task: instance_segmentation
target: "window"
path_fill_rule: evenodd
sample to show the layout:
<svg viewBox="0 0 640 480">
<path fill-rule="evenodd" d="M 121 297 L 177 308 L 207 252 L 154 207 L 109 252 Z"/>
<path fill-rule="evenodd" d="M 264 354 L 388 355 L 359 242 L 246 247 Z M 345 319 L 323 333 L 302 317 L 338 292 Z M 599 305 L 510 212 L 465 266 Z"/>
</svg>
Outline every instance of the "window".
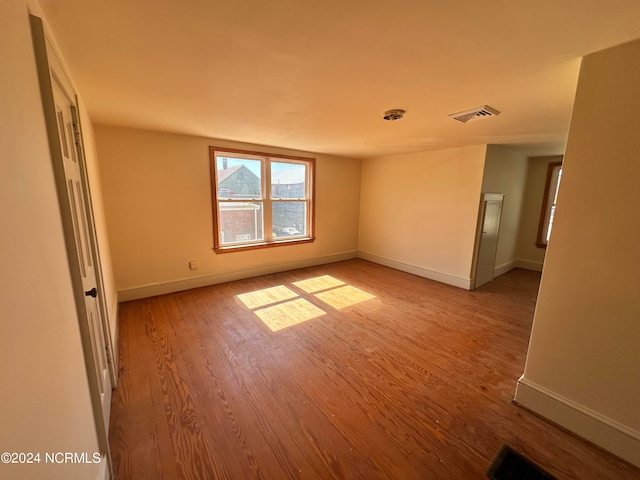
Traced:
<svg viewBox="0 0 640 480">
<path fill-rule="evenodd" d="M 222 148 L 210 147 L 210 168 L 213 203 L 214 249 L 218 253 L 310 242 L 314 241 L 314 189 L 315 159 Z"/>
<path fill-rule="evenodd" d="M 546 248 L 551 233 L 556 205 L 556 201 L 562 173 L 562 162 L 551 162 L 548 166 L 545 190 L 536 244 L 539 248 Z"/>
</svg>

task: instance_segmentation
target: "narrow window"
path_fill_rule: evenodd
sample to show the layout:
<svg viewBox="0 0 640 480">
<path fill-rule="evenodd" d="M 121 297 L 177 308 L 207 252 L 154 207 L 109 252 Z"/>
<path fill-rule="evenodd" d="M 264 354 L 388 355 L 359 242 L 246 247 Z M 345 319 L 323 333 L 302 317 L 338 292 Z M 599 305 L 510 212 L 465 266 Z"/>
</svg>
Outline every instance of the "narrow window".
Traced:
<svg viewBox="0 0 640 480">
<path fill-rule="evenodd" d="M 551 162 L 548 166 L 544 197 L 543 201 L 536 245 L 541 248 L 546 248 L 550 237 L 555 213 L 557 196 L 562 174 L 562 162 Z"/>
<path fill-rule="evenodd" d="M 210 164 L 213 204 L 214 250 L 218 253 L 310 242 L 314 241 L 314 202 L 314 189 L 315 159 L 222 148 L 210 147 Z"/>
</svg>

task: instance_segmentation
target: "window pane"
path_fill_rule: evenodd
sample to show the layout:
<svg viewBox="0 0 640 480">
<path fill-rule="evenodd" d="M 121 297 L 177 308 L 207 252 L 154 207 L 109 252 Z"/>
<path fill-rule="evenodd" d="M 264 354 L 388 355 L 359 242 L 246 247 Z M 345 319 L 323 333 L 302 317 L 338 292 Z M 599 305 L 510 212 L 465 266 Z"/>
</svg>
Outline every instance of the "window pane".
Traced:
<svg viewBox="0 0 640 480">
<path fill-rule="evenodd" d="M 230 158 L 222 156 L 216 156 L 216 163 L 217 175 L 218 199 L 230 199 L 245 198 L 258 199 L 262 199 L 261 184 L 261 166 L 262 162 L 259 160 L 234 158 Z"/>
<path fill-rule="evenodd" d="M 562 168 L 558 167 L 556 172 L 554 169 L 555 183 L 554 189 L 553 204 L 555 205 L 557 198 L 560 183 L 562 175 Z"/>
<path fill-rule="evenodd" d="M 562 170 L 562 161 L 548 163 L 547 168 L 547 175 L 539 223 L 538 231 L 535 244 L 540 248 L 546 248 L 549 240 L 556 211 L 555 207 Z"/>
<path fill-rule="evenodd" d="M 261 202 L 219 202 L 219 217 L 220 240 L 221 244 L 227 244 L 239 242 L 258 241 L 264 239 L 263 230 L 263 211 Z"/>
<path fill-rule="evenodd" d="M 271 198 L 276 199 L 284 198 L 291 199 L 306 199 L 306 180 L 307 176 L 306 171 L 307 166 L 304 164 L 277 162 L 273 161 L 271 164 Z"/>
<path fill-rule="evenodd" d="M 307 235 L 306 220 L 306 202 L 279 202 L 272 203 L 272 211 L 273 233 L 274 239 L 279 238 L 302 236 Z"/>
<path fill-rule="evenodd" d="M 550 204 L 547 229 L 545 239 L 548 244 L 550 238 L 552 227 L 555 211 L 558 192 L 562 173 L 562 168 L 559 166 L 554 168 L 553 173 L 551 184 L 550 198 L 549 199 Z"/>
<path fill-rule="evenodd" d="M 545 239 L 548 242 L 550 238 L 552 227 L 555 210 L 555 206 L 554 204 L 551 208 L 548 222 L 548 226 L 546 234 Z"/>
</svg>

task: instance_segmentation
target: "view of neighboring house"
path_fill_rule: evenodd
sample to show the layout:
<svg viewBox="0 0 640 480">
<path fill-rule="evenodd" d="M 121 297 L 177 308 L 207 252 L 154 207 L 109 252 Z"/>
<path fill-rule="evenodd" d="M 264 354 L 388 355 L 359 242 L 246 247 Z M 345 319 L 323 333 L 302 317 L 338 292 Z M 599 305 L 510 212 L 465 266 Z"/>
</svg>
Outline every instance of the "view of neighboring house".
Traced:
<svg viewBox="0 0 640 480">
<path fill-rule="evenodd" d="M 260 178 L 244 164 L 229 166 L 227 160 L 222 159 L 222 168 L 217 169 L 218 198 L 220 202 L 220 213 L 219 218 L 222 244 L 262 239 L 264 228 L 264 213 L 262 207 L 261 196 L 260 187 Z M 305 203 L 293 200 L 305 197 L 305 168 L 292 167 L 273 171 L 271 175 L 271 198 L 275 200 L 291 199 L 292 201 L 276 201 L 272 210 L 273 238 L 288 237 L 304 234 L 306 230 L 305 219 Z"/>
<path fill-rule="evenodd" d="M 280 237 L 295 236 L 305 233 L 305 204 L 302 202 L 277 202 L 274 206 L 272 214 L 273 219 L 274 237 Z M 304 198 L 305 194 L 305 172 L 304 168 L 292 167 L 281 170 L 273 171 L 271 175 L 271 194 L 273 199 L 297 199 Z"/>
<path fill-rule="evenodd" d="M 220 203 L 220 213 L 219 218 L 222 243 L 233 243 L 259 239 L 263 238 L 262 204 L 258 202 L 246 201 L 230 201 L 239 199 L 261 199 L 260 184 L 260 178 L 244 165 L 227 166 L 227 159 L 222 161 L 223 169 L 217 169 L 218 199 L 229 199 L 229 201 Z"/>
<path fill-rule="evenodd" d="M 218 194 L 220 198 L 260 198 L 260 179 L 248 168 L 244 165 L 238 165 L 227 168 L 225 162 L 222 169 L 218 169 L 217 173 L 218 187 Z"/>
</svg>

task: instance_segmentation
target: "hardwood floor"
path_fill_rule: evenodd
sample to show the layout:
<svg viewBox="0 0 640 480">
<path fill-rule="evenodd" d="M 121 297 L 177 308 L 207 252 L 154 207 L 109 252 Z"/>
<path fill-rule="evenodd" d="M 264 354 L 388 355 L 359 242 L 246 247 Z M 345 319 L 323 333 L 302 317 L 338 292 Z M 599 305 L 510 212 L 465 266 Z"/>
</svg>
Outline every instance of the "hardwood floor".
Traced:
<svg viewBox="0 0 640 480">
<path fill-rule="evenodd" d="M 516 382 L 523 370 L 539 279 L 538 273 L 515 269 L 472 293 L 361 260 L 342 262 L 125 303 L 120 306 L 120 380 L 112 398 L 111 447 L 117 479 L 409 479 L 480 479 L 503 443 L 511 446 L 560 479 L 640 479 L 639 470 L 512 404 Z M 282 329 L 265 324 L 257 315 L 274 304 L 292 323 L 321 309 L 325 314 Z M 325 296 L 307 292 L 293 283 L 319 277 Z M 327 302 L 338 296 L 343 303 L 369 298 L 345 286 L 376 296 L 337 310 Z M 279 286 L 287 287 L 258 293 L 250 298 L 236 296 Z M 326 274 L 346 284 L 326 283 Z M 283 304 L 298 300 L 295 308 Z"/>
</svg>

